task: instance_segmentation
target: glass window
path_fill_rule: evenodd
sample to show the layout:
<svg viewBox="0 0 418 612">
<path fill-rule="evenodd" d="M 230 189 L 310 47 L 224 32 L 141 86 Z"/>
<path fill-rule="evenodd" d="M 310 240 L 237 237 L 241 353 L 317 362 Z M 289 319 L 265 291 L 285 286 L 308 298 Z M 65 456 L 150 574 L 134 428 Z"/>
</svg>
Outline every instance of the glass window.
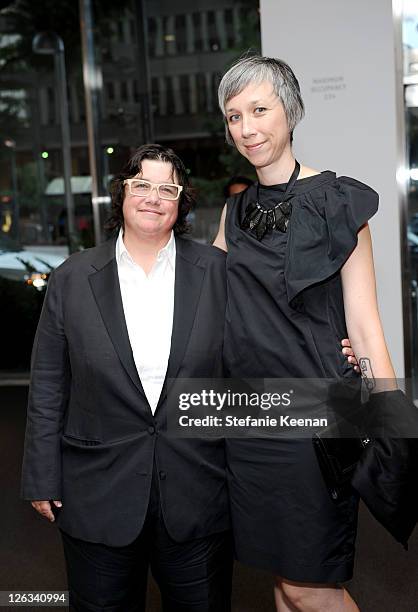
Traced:
<svg viewBox="0 0 418 612">
<path fill-rule="evenodd" d="M 118 38 L 119 42 L 124 42 L 125 38 L 124 29 L 124 21 L 121 19 L 117 21 L 117 30 Z"/>
<path fill-rule="evenodd" d="M 215 235 L 223 202 L 223 185 L 232 174 L 243 174 L 247 172 L 230 147 L 225 145 L 223 122 L 216 104 L 216 90 L 220 76 L 231 62 L 249 47 L 256 49 L 260 46 L 258 0 L 206 0 L 204 4 L 186 0 L 181 3 L 144 0 L 147 19 L 147 48 L 140 30 L 140 2 L 130 2 L 117 7 L 120 14 L 115 18 L 115 2 L 94 2 L 93 21 L 97 68 L 102 73 L 103 91 L 99 87 L 98 119 L 102 143 L 102 157 L 98 157 L 97 164 L 105 175 L 118 174 L 134 149 L 146 141 L 166 143 L 178 153 L 185 163 L 197 192 L 198 206 L 191 218 L 194 238 L 209 242 Z M 0 236 L 18 237 L 26 248 L 36 247 L 40 252 L 65 257 L 68 253 L 68 227 L 63 175 L 62 138 L 60 120 L 62 110 L 57 99 L 59 86 L 54 69 L 54 55 L 40 55 L 30 52 L 30 41 L 43 10 L 38 2 L 26 2 L 24 20 L 18 11 L 1 11 L 1 19 L 8 22 L 0 39 L 2 73 L 4 86 L 0 94 L 0 198 Z M 70 12 L 66 3 L 56 2 L 53 16 L 44 12 L 45 29 L 58 31 L 65 44 L 70 114 L 71 151 L 75 233 L 78 247 L 94 246 L 92 199 L 78 2 Z M 19 349 L 10 368 L 14 368 L 23 352 L 19 338 L 12 340 Z M 242 43 L 232 45 L 236 26 L 242 31 Z M 23 323 L 17 318 L 12 330 L 23 329 Z M 26 363 L 29 357 L 33 336 L 29 335 Z M 243 6 L 246 10 L 235 17 L 235 9 Z M 17 312 L 16 304 L 10 302 L 10 313 Z M 31 324 L 34 332 L 36 316 L 33 309 Z M 17 55 L 26 59 L 11 62 Z M 224 48 L 220 54 L 220 34 Z M 150 114 L 154 120 L 152 126 L 147 118 Z"/>
<path fill-rule="evenodd" d="M 187 49 L 187 43 L 186 20 L 186 15 L 177 15 L 175 18 L 175 29 L 176 45 L 176 49 L 177 53 L 182 54 L 186 53 Z"/>
<path fill-rule="evenodd" d="M 159 86 L 159 79 L 154 77 L 151 81 L 152 99 L 152 111 L 155 117 L 157 117 L 161 115 L 160 99 Z"/>
<path fill-rule="evenodd" d="M 190 101 L 191 95 L 189 84 L 189 79 L 188 75 L 180 75 L 180 94 L 183 108 L 183 112 L 188 115 L 191 111 L 191 105 Z"/>
<path fill-rule="evenodd" d="M 166 76 L 165 79 L 166 102 L 166 113 L 169 115 L 174 115 L 175 111 L 175 104 L 173 84 L 173 80 L 171 76 Z"/>
<path fill-rule="evenodd" d="M 129 28 L 131 40 L 133 43 L 136 39 L 136 25 L 134 20 L 130 18 L 129 23 Z"/>
<path fill-rule="evenodd" d="M 134 79 L 132 84 L 133 90 L 133 98 L 134 102 L 138 103 L 140 99 L 138 85 L 138 80 L 136 79 Z"/>
<path fill-rule="evenodd" d="M 165 54 L 171 54 L 175 53 L 176 47 L 175 22 L 174 16 L 165 16 L 163 19 L 164 43 Z"/>
<path fill-rule="evenodd" d="M 226 35 L 227 43 L 227 48 L 232 48 L 235 43 L 235 39 L 233 19 L 233 12 L 231 8 L 229 8 L 224 11 L 224 19 Z"/>
<path fill-rule="evenodd" d="M 207 90 L 206 79 L 205 74 L 200 73 L 196 75 L 197 87 L 197 103 L 199 112 L 203 113 L 207 111 L 208 98 L 207 97 Z"/>
<path fill-rule="evenodd" d="M 148 26 L 148 52 L 151 57 L 155 57 L 156 53 L 156 43 L 157 27 L 156 22 L 154 18 L 150 17 L 147 22 Z"/>
<path fill-rule="evenodd" d="M 107 96 L 108 100 L 113 101 L 115 98 L 115 91 L 114 82 L 112 81 L 107 81 L 105 85 Z"/>
<path fill-rule="evenodd" d="M 120 94 L 121 100 L 125 102 L 128 101 L 129 96 L 128 93 L 128 83 L 125 81 L 121 81 L 120 84 Z"/>
<path fill-rule="evenodd" d="M 218 51 L 220 48 L 220 41 L 217 29 L 216 18 L 215 11 L 208 11 L 207 14 L 208 32 L 210 49 L 213 51 Z"/>
<path fill-rule="evenodd" d="M 194 46 L 196 51 L 202 51 L 203 47 L 202 21 L 202 17 L 200 12 L 193 12 L 192 15 L 193 30 L 194 38 Z"/>
<path fill-rule="evenodd" d="M 222 74 L 218 72 L 211 74 L 212 88 L 212 99 L 216 101 L 217 101 L 218 97 L 218 89 L 222 76 Z"/>
</svg>

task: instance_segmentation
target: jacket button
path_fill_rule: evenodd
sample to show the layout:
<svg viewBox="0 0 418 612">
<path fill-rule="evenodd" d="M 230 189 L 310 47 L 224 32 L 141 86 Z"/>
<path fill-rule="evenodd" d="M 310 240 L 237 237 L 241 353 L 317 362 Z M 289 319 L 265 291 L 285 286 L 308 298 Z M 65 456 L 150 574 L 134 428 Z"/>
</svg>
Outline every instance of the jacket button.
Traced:
<svg viewBox="0 0 418 612">
<path fill-rule="evenodd" d="M 164 471 L 160 471 L 159 474 L 159 476 L 161 480 L 165 480 L 166 478 L 166 473 Z"/>
<path fill-rule="evenodd" d="M 149 426 L 151 427 L 148 427 L 148 432 L 151 436 L 152 435 L 155 433 L 155 428 L 153 426 Z"/>
</svg>

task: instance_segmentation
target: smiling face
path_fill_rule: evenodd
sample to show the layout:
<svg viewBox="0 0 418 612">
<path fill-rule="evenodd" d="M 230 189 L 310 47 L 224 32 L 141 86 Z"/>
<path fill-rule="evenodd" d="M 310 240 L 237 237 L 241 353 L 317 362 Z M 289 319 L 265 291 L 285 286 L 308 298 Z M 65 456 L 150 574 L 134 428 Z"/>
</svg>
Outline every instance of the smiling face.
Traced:
<svg viewBox="0 0 418 612">
<path fill-rule="evenodd" d="M 258 169 L 274 165 L 291 155 L 290 132 L 285 112 L 282 103 L 274 91 L 271 81 L 262 81 L 261 83 L 249 85 L 243 89 L 240 93 L 229 100 L 226 105 L 226 117 L 229 130 L 235 145 L 240 153 L 245 157 Z"/>
<path fill-rule="evenodd" d="M 160 198 L 155 187 L 148 196 L 134 196 L 130 194 L 128 185 L 126 185 L 123 206 L 124 227 L 125 235 L 141 238 L 149 238 L 154 237 L 159 240 L 169 238 L 172 229 L 177 219 L 179 200 L 168 200 Z M 170 163 L 157 160 L 144 159 L 141 164 L 143 169 L 134 177 L 143 179 L 154 183 L 171 183 L 178 184 L 177 176 Z"/>
</svg>

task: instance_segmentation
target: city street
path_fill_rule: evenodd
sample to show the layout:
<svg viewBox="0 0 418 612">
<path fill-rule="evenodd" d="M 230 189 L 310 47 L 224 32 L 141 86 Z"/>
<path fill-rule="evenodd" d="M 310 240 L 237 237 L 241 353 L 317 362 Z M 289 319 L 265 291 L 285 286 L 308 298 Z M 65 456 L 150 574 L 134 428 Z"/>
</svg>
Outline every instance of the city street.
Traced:
<svg viewBox="0 0 418 612">
<path fill-rule="evenodd" d="M 0 386 L 0 483 L 2 494 L 1 515 L 0 590 L 62 590 L 66 588 L 65 572 L 60 539 L 54 527 L 38 516 L 28 503 L 19 499 L 20 467 L 24 434 L 27 390 L 27 386 Z M 416 570 L 418 566 L 418 529 L 410 542 L 410 552 L 403 551 L 370 516 L 362 507 L 357 549 L 358 553 L 354 579 L 349 587 L 363 612 L 413 612 L 417 611 L 418 591 L 418 580 Z M 272 595 L 272 580 L 269 575 L 236 565 L 233 590 L 233 612 L 269 612 L 274 610 Z M 148 605 L 149 612 L 156 612 L 160 609 L 158 592 L 154 584 L 150 582 Z M 65 608 L 49 608 L 56 610 Z"/>
</svg>

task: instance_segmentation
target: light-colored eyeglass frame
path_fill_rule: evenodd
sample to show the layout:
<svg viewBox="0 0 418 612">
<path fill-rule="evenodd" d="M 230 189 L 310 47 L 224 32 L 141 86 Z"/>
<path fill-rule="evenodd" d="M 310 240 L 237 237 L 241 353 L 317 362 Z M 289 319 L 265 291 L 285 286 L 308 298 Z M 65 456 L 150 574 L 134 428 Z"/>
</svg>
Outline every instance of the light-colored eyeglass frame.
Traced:
<svg viewBox="0 0 418 612">
<path fill-rule="evenodd" d="M 165 183 L 154 183 L 150 181 L 136 177 L 131 178 L 123 180 L 123 185 L 129 185 L 129 193 L 134 196 L 139 195 L 139 194 L 132 192 L 132 182 L 139 181 L 150 185 L 151 189 L 150 194 L 154 188 L 156 188 L 159 199 L 171 200 L 173 201 L 178 199 L 183 189 L 183 186 L 175 184 Z M 167 186 L 174 187 L 177 189 L 177 193 L 176 197 L 167 197 L 160 194 L 160 187 Z"/>
</svg>

